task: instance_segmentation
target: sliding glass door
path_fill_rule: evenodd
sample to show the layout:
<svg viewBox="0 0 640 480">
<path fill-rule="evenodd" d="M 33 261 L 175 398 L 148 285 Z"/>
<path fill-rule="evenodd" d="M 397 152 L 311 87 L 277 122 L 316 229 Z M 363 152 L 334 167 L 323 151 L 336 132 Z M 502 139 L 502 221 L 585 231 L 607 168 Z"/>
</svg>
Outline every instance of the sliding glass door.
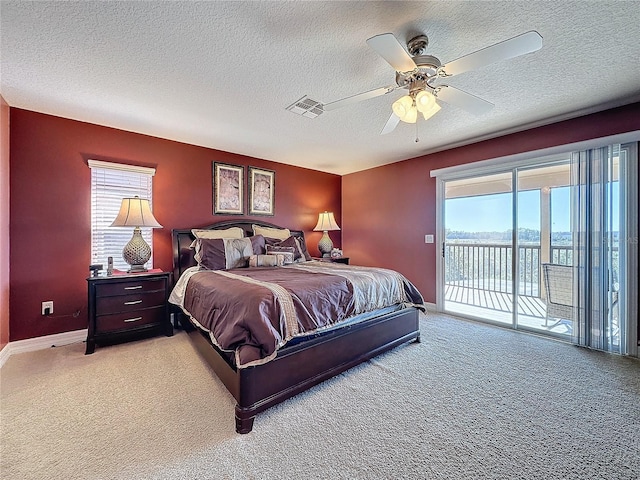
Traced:
<svg viewBox="0 0 640 480">
<path fill-rule="evenodd" d="M 509 168 L 496 166 L 482 169 L 481 173 L 470 175 L 462 169 L 447 178 L 439 178 L 439 238 L 443 244 L 439 273 L 438 308 L 447 312 L 566 339 L 578 344 L 604 350 L 625 353 L 627 342 L 628 287 L 630 280 L 628 252 L 629 194 L 628 170 L 631 147 L 619 145 L 525 161 Z"/>
<path fill-rule="evenodd" d="M 489 318 L 493 321 L 510 325 L 513 321 L 512 228 L 512 176 L 510 172 L 480 176 L 445 182 L 445 221 L 443 251 L 444 262 L 445 309 L 454 313 Z"/>
<path fill-rule="evenodd" d="M 515 264 L 519 295 L 514 299 L 517 303 L 515 326 L 561 337 L 570 337 L 573 332 L 573 319 L 572 302 L 573 298 L 572 251 L 573 237 L 571 229 L 571 165 L 568 158 L 558 161 L 513 169 L 517 182 L 516 208 L 517 214 L 514 218 L 517 246 L 517 260 Z"/>
</svg>

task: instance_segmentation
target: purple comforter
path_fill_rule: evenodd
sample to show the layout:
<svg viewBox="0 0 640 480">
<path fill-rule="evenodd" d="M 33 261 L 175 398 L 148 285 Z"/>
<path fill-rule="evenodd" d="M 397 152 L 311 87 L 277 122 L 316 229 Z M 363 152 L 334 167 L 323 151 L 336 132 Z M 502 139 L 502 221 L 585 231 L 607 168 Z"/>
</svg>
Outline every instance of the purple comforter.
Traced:
<svg viewBox="0 0 640 480">
<path fill-rule="evenodd" d="M 416 288 L 400 274 L 388 270 L 323 264 L 319 262 L 307 262 L 304 267 L 243 268 L 224 271 L 201 270 L 188 279 L 182 307 L 200 326 L 209 331 L 213 342 L 221 349 L 235 352 L 236 365 L 241 368 L 266 362 L 276 356 L 278 348 L 294 337 L 305 335 L 340 322 L 358 314 L 385 306 L 401 303 L 422 306 L 423 300 Z M 375 282 L 375 288 L 371 288 L 370 282 Z"/>
</svg>

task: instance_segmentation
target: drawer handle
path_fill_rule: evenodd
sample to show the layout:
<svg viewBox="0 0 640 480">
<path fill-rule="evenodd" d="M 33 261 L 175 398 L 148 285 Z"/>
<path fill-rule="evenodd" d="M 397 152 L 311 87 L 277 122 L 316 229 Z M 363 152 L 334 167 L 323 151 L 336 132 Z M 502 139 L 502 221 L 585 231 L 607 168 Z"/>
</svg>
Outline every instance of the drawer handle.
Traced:
<svg viewBox="0 0 640 480">
<path fill-rule="evenodd" d="M 136 300 L 138 301 L 134 301 L 124 302 L 124 305 L 135 305 L 143 302 L 143 300 Z"/>
<path fill-rule="evenodd" d="M 134 317 L 136 318 L 126 319 L 125 318 L 124 322 L 134 322 L 142 319 L 144 317 Z"/>
<path fill-rule="evenodd" d="M 134 290 L 143 288 L 143 286 L 141 285 L 136 286 L 124 287 L 125 290 Z"/>
</svg>

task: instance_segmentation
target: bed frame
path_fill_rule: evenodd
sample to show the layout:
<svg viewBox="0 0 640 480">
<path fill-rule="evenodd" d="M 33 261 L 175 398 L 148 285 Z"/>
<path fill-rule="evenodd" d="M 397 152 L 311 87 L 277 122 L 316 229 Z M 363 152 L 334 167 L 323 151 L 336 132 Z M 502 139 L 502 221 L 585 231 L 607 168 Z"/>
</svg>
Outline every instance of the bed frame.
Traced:
<svg viewBox="0 0 640 480">
<path fill-rule="evenodd" d="M 420 341 L 418 309 L 407 308 L 317 335 L 306 341 L 283 347 L 273 360 L 261 365 L 240 369 L 231 364 L 226 355 L 210 342 L 207 333 L 195 328 L 177 306 L 173 314 L 188 332 L 196 349 L 209 364 L 237 402 L 235 409 L 236 431 L 242 434 L 251 432 L 255 416 L 259 413 L 363 362 L 404 343 Z M 172 231 L 174 279 L 178 279 L 185 269 L 194 265 L 193 252 L 189 247 L 194 238 L 189 229 Z M 252 225 L 281 228 L 269 223 L 258 221 L 224 221 L 202 228 L 209 229 L 223 229 L 231 227 L 242 227 L 248 237 L 253 234 Z M 304 237 L 303 231 L 291 231 L 292 235 Z"/>
</svg>

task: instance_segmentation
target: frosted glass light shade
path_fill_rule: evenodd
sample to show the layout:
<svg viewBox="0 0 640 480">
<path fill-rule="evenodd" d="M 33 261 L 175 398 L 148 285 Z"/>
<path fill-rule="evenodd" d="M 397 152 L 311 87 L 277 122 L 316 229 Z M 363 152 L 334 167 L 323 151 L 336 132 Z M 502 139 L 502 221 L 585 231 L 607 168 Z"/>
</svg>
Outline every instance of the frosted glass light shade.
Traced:
<svg viewBox="0 0 640 480">
<path fill-rule="evenodd" d="M 393 112 L 401 121 L 409 123 L 415 123 L 417 120 L 417 110 L 412 97 L 407 95 L 402 97 L 392 104 L 392 108 Z"/>
<path fill-rule="evenodd" d="M 416 123 L 418 111 L 415 106 L 411 106 L 413 107 L 408 111 L 407 115 L 403 118 L 401 120 L 407 123 Z"/>
<path fill-rule="evenodd" d="M 413 99 L 407 95 L 402 97 L 392 104 L 393 113 L 397 116 L 402 120 L 407 116 L 413 107 Z"/>
<path fill-rule="evenodd" d="M 424 90 L 419 92 L 415 96 L 415 100 L 409 95 L 402 97 L 392 104 L 392 109 L 394 114 L 402 121 L 408 123 L 416 123 L 418 115 L 421 112 L 425 120 L 436 114 L 442 108 L 437 104 L 436 97 L 429 91 Z"/>
<path fill-rule="evenodd" d="M 433 106 L 436 102 L 434 95 L 430 92 L 422 90 L 418 93 L 415 98 L 416 106 L 417 110 L 422 113 L 428 112 Z"/>
<path fill-rule="evenodd" d="M 441 108 L 439 104 L 435 103 L 434 103 L 432 107 L 427 111 L 422 112 L 422 114 L 425 120 L 427 120 L 437 113 Z"/>
</svg>

